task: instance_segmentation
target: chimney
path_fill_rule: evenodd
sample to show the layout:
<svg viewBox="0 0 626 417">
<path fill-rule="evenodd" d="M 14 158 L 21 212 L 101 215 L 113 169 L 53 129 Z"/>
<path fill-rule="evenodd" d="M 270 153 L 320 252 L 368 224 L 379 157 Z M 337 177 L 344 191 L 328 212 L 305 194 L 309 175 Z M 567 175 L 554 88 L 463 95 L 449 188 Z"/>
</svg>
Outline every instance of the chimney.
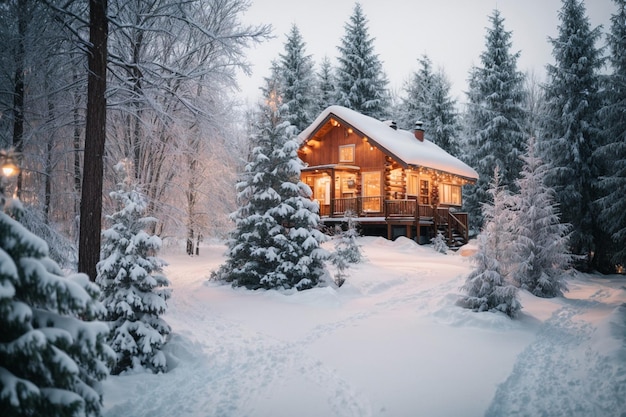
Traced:
<svg viewBox="0 0 626 417">
<path fill-rule="evenodd" d="M 423 122 L 420 121 L 416 121 L 414 131 L 415 138 L 419 140 L 421 142 L 423 142 L 424 138 Z"/>
<path fill-rule="evenodd" d="M 387 120 L 383 122 L 388 125 L 388 126 L 394 130 L 397 130 L 397 123 L 393 120 Z"/>
</svg>

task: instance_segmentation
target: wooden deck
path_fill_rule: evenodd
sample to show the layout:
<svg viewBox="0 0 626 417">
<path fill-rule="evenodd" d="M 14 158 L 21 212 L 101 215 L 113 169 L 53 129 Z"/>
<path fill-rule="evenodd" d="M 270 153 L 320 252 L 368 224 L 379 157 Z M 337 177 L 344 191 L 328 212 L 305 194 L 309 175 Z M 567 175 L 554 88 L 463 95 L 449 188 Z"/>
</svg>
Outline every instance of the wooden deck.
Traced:
<svg viewBox="0 0 626 417">
<path fill-rule="evenodd" d="M 450 207 L 435 207 L 418 204 L 416 199 L 384 200 L 382 196 L 362 197 L 332 199 L 329 204 L 320 205 L 320 215 L 324 223 L 337 223 L 349 215 L 355 216 L 360 224 L 370 224 L 387 225 L 387 238 L 392 239 L 401 235 L 411 238 L 425 236 L 429 238 L 434 236 L 439 229 L 447 239 L 450 246 L 459 246 L 469 241 L 468 214 L 463 212 L 458 212 Z"/>
</svg>

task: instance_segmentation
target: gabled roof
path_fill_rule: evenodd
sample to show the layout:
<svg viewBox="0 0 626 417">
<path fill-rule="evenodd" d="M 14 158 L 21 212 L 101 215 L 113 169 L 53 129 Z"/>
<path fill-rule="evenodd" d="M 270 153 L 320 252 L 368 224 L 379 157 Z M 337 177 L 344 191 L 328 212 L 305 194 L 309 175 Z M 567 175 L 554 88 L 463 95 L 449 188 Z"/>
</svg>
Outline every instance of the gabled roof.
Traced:
<svg viewBox="0 0 626 417">
<path fill-rule="evenodd" d="M 416 139 L 413 132 L 399 129 L 395 131 L 386 123 L 341 106 L 330 106 L 321 113 L 310 126 L 297 136 L 304 143 L 310 139 L 333 118 L 342 123 L 348 125 L 368 138 L 368 141 L 406 167 L 425 167 L 453 174 L 475 181 L 478 177 L 477 172 L 472 168 L 427 139 L 420 141 Z"/>
</svg>

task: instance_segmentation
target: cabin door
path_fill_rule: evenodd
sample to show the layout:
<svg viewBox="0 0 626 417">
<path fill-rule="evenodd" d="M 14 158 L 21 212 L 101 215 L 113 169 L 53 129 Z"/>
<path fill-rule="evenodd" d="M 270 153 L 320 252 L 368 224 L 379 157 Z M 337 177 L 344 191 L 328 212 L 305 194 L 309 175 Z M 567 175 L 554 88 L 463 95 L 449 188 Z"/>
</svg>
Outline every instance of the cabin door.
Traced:
<svg viewBox="0 0 626 417">
<path fill-rule="evenodd" d="M 312 189 L 313 193 L 313 198 L 319 202 L 320 208 L 320 215 L 327 215 L 330 213 L 331 191 L 331 177 L 326 174 L 320 174 L 322 175 L 317 175 L 307 178 L 307 182 Z"/>
</svg>

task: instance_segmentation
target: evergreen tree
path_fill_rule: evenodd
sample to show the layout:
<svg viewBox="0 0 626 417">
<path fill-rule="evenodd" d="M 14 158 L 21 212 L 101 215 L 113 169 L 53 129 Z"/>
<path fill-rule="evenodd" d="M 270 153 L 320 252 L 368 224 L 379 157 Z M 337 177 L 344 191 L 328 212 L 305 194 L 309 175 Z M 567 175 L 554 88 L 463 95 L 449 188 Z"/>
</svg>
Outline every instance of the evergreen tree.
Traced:
<svg viewBox="0 0 626 417">
<path fill-rule="evenodd" d="M 484 228 L 478 237 L 478 251 L 472 258 L 475 268 L 468 276 L 462 289 L 468 293 L 459 300 L 458 304 L 466 308 L 470 308 L 476 311 L 500 311 L 511 317 L 515 317 L 521 308 L 517 293 L 517 288 L 508 281 L 508 265 L 510 257 L 509 247 L 511 214 L 509 204 L 510 197 L 504 187 L 500 185 L 498 168 L 496 168 L 488 191 L 491 196 L 492 203 L 485 203 L 483 207 L 485 222 Z"/>
<path fill-rule="evenodd" d="M 452 155 L 460 156 L 459 136 L 460 128 L 459 116 L 456 109 L 457 103 L 451 96 L 451 85 L 444 71 L 440 70 L 435 76 L 433 87 L 431 91 L 431 110 L 429 118 L 427 120 L 426 133 L 428 138 L 433 142 Z"/>
<path fill-rule="evenodd" d="M 431 130 L 430 132 L 431 121 L 429 117 L 431 110 L 431 98 L 435 80 L 435 75 L 432 68 L 432 63 L 429 57 L 425 55 L 418 59 L 419 69 L 414 72 L 404 86 L 404 97 L 401 98 L 402 107 L 398 121 L 400 127 L 409 130 L 413 129 L 416 121 L 422 121 L 425 135 L 430 138 Z"/>
<path fill-rule="evenodd" d="M 626 0 L 614 0 L 617 5 L 617 11 L 612 17 L 612 26 L 608 39 L 611 52 L 610 57 L 612 72 L 607 78 L 606 93 L 606 104 L 601 113 L 604 129 L 604 136 L 607 140 L 606 144 L 598 148 L 595 157 L 599 160 L 605 161 L 607 165 L 606 174 L 599 182 L 599 187 L 602 193 L 598 201 L 600 212 L 599 218 L 603 229 L 611 235 L 613 245 L 607 256 L 611 260 L 611 265 L 597 266 L 600 270 L 609 270 L 614 269 L 613 265 L 620 265 L 626 268 L 626 193 L 626 135 L 626 69 Z"/>
<path fill-rule="evenodd" d="M 115 355 L 106 344 L 107 325 L 96 320 L 104 314 L 104 308 L 98 300 L 99 289 L 84 273 L 65 276 L 57 264 L 48 257 L 49 251 L 48 245 L 0 209 L 0 328 L 0 416 L 101 416 L 101 395 L 99 384 L 108 374 Z M 14 215 L 19 216 L 20 208 L 16 206 Z"/>
<path fill-rule="evenodd" d="M 594 46 L 600 35 L 600 28 L 591 29 L 583 2 L 578 0 L 563 0 L 563 6 L 559 13 L 560 22 L 558 38 L 551 39 L 556 64 L 547 66 L 548 80 L 545 91 L 547 103 L 545 125 L 540 146 L 544 161 L 551 167 L 546 178 L 547 184 L 555 189 L 558 202 L 562 212 L 562 221 L 573 226 L 570 242 L 574 254 L 585 256 L 586 261 L 577 266 L 585 269 L 591 266 L 591 254 L 595 249 L 594 235 L 599 231 L 595 223 L 596 213 L 592 207 L 598 171 L 597 161 L 592 158 L 593 151 L 599 144 L 599 134 L 597 115 L 600 104 L 598 91 L 599 83 L 598 71 L 603 63 L 600 50 Z"/>
<path fill-rule="evenodd" d="M 117 355 L 117 363 L 112 373 L 117 374 L 129 369 L 145 368 L 153 372 L 163 372 L 167 370 L 165 356 L 161 350 L 171 329 L 160 316 L 166 312 L 167 307 L 166 302 L 171 293 L 169 289 L 163 288 L 169 285 L 169 281 L 162 273 L 163 261 L 156 257 L 162 243 L 158 236 L 147 234 L 145 229 L 157 219 L 144 217 L 147 206 L 144 196 L 132 185 L 127 177 L 110 196 L 118 203 L 119 211 L 107 217 L 112 226 L 103 232 L 102 260 L 97 264 L 98 275 L 97 282 L 102 290 L 102 299 L 107 311 L 107 319 L 110 325 L 110 343 Z"/>
<path fill-rule="evenodd" d="M 368 32 L 368 22 L 359 3 L 356 3 L 349 21 L 344 25 L 345 33 L 338 48 L 339 52 L 339 65 L 337 69 L 337 104 L 341 105 L 366 115 L 382 120 L 388 115 L 389 95 L 387 89 L 388 81 L 383 71 L 382 64 L 374 50 L 374 38 L 371 38 Z"/>
<path fill-rule="evenodd" d="M 521 178 L 516 181 L 520 192 L 511 198 L 514 213 L 513 222 L 512 249 L 514 267 L 512 273 L 513 280 L 522 288 L 540 297 L 559 297 L 566 288 L 564 278 L 572 261 L 572 257 L 568 250 L 568 226 L 560 222 L 553 189 L 545 185 L 545 176 L 548 168 L 537 155 L 535 141 L 532 137 L 528 142 L 527 153 L 521 158 L 524 162 Z"/>
<path fill-rule="evenodd" d="M 291 29 L 284 47 L 286 52 L 280 55 L 280 60 L 282 80 L 282 101 L 284 108 L 283 113 L 286 120 L 300 132 L 309 126 L 313 120 L 315 108 L 315 96 L 314 92 L 315 84 L 315 75 L 313 69 L 313 62 L 311 56 L 305 54 L 305 43 L 302 39 L 300 32 L 295 23 Z"/>
<path fill-rule="evenodd" d="M 320 69 L 317 76 L 318 82 L 318 86 L 317 90 L 318 94 L 316 102 L 316 115 L 331 105 L 335 104 L 336 90 L 336 83 L 331 62 L 329 58 L 326 55 L 321 62 Z"/>
<path fill-rule="evenodd" d="M 451 98 L 450 93 L 451 86 L 443 70 L 437 72 L 433 71 L 431 60 L 425 55 L 418 60 L 420 67 L 411 77 L 404 87 L 404 95 L 401 99 L 401 106 L 398 119 L 399 124 L 403 129 L 412 130 L 416 121 L 422 121 L 426 137 L 452 155 L 459 155 L 458 133 L 460 128 L 455 100 Z"/>
<path fill-rule="evenodd" d="M 481 55 L 481 67 L 473 68 L 470 75 L 466 121 L 467 162 L 478 171 L 479 178 L 476 184 L 465 188 L 466 192 L 464 202 L 474 228 L 482 225 L 481 203 L 487 201 L 489 197 L 488 190 L 492 174 L 497 166 L 501 175 L 501 184 L 513 191 L 515 182 L 521 169 L 521 161 L 518 157 L 523 153 L 524 135 L 523 130 L 525 113 L 523 107 L 524 99 L 523 76 L 517 69 L 517 61 L 519 53 L 511 54 L 511 32 L 504 30 L 504 19 L 496 9 L 490 19 L 492 26 L 487 30 L 486 41 L 486 49 Z"/>
<path fill-rule="evenodd" d="M 294 128 L 284 121 L 281 111 L 280 97 L 272 86 L 270 78 L 266 88 L 266 102 L 261 108 L 259 125 L 251 160 L 247 165 L 242 179 L 237 185 L 240 207 L 233 215 L 236 227 L 228 244 L 227 262 L 212 274 L 213 278 L 250 288 L 294 288 L 301 290 L 315 286 L 324 272 L 323 262 L 328 254 L 319 246 L 326 238 L 318 229 L 319 217 L 317 204 L 310 199 L 311 189 L 299 179 L 303 162 L 297 157 L 298 144 L 292 139 Z"/>
</svg>

